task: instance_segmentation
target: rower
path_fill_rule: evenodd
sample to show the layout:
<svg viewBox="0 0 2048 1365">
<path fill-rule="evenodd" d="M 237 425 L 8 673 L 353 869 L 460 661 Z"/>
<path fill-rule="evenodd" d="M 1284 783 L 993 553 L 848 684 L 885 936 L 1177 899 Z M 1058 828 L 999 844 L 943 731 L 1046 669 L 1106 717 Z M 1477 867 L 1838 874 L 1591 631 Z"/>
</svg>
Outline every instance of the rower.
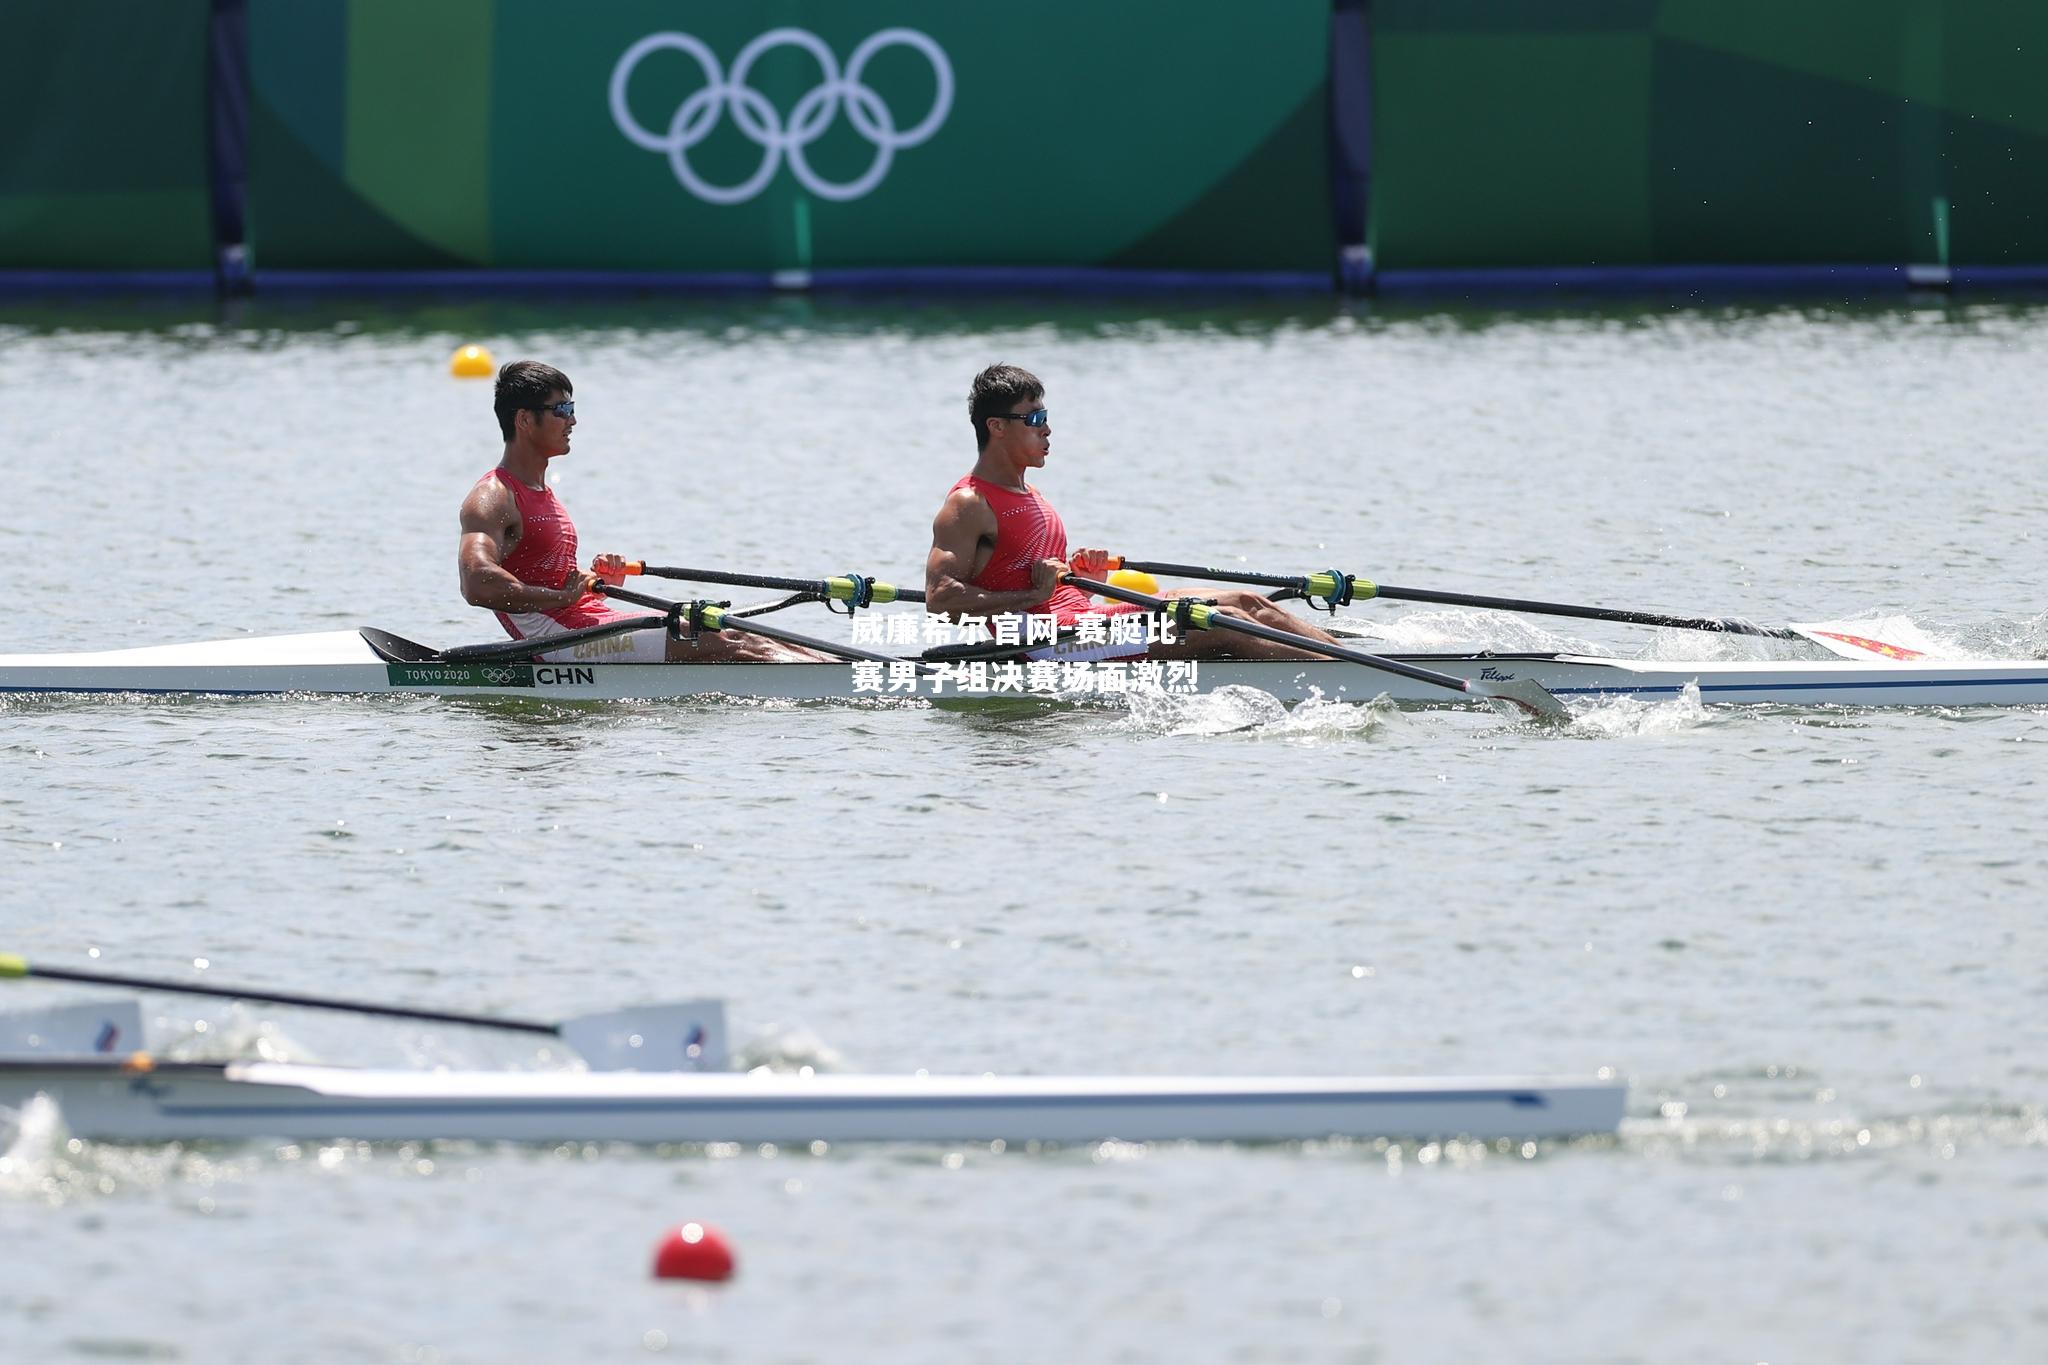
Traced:
<svg viewBox="0 0 2048 1365">
<path fill-rule="evenodd" d="M 1044 467 L 1050 446 L 1049 418 L 1041 382 L 1029 372 L 1011 365 L 993 365 L 975 376 L 968 403 L 979 455 L 973 470 L 952 486 L 935 520 L 926 570 L 926 609 L 956 619 L 1023 613 L 1069 627 L 1084 615 L 1119 616 L 1144 610 L 1123 604 L 1101 606 L 1061 578 L 1069 570 L 1066 531 L 1061 518 L 1041 493 L 1025 480 L 1025 471 Z M 1025 655 L 1073 660 L 1148 657 L 1167 659 L 1219 657 L 1310 660 L 1326 657 L 1263 639 L 1219 631 L 1186 632 L 1170 641 L 1146 638 L 1154 632 L 1114 632 L 1107 643 L 1046 645 Z M 1249 591 L 1177 589 L 1163 595 L 1211 600 L 1226 613 L 1328 644 L 1335 640 L 1264 596 Z M 1106 551 L 1083 549 L 1073 556 L 1072 569 L 1084 574 L 1107 558 Z"/>
<path fill-rule="evenodd" d="M 561 371 L 536 361 L 514 361 L 498 371 L 493 408 L 506 445 L 500 463 L 476 482 L 460 509 L 459 573 L 463 596 L 470 604 L 491 609 L 514 640 L 538 639 L 630 617 L 608 605 L 599 591 L 601 574 L 620 574 L 625 562 L 621 555 L 599 555 L 588 573 L 577 569 L 578 534 L 561 501 L 546 484 L 549 461 L 569 454 L 576 418 L 572 384 Z M 751 634 L 729 631 L 705 632 L 678 639 L 670 632 L 646 629 L 585 640 L 567 649 L 537 656 L 551 662 L 786 662 L 823 660 L 826 656 Z"/>
</svg>

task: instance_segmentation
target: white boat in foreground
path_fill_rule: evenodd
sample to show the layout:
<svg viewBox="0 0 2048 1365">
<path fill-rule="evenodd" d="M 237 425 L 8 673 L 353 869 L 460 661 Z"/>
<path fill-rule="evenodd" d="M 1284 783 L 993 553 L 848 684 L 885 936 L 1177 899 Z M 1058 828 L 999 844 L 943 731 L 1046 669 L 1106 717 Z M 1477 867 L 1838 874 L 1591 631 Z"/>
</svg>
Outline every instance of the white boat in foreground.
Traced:
<svg viewBox="0 0 2048 1365">
<path fill-rule="evenodd" d="M 803 701 L 873 699 L 853 664 L 674 664 L 447 662 L 429 649 L 379 630 L 327 632 L 79 653 L 0 655 L 0 693 L 245 695 L 382 693 L 509 697 L 571 702 L 720 696 Z M 1456 677 L 1487 681 L 1532 680 L 1561 698 L 1673 698 L 1692 685 L 1708 703 L 1886 706 L 2048 705 L 2048 660 L 1853 659 L 1667 662 L 1569 654 L 1405 654 L 1391 657 Z M 1290 702 L 1310 697 L 1364 702 L 1385 695 L 1398 702 L 1440 703 L 1462 699 L 1439 688 L 1348 662 L 1201 662 L 1189 690 L 1211 692 L 1226 686 L 1251 686 Z M 1042 695 L 996 686 L 985 692 L 946 685 L 939 695 L 984 700 Z M 930 679 L 923 679 L 915 695 L 932 696 Z"/>
<path fill-rule="evenodd" d="M 1622 1115 L 1626 1089 L 1619 1081 L 1528 1078 L 1128 1077 L 860 1076 L 727 1071 L 723 1004 L 704 1000 L 634 1007 L 548 1024 L 428 1012 L 435 1021 L 544 1033 L 582 1057 L 592 1070 L 486 1071 L 360 1069 L 273 1061 L 187 1062 L 122 1051 L 148 1041 L 149 1024 L 137 1000 L 98 999 L 0 1017 L 0 1107 L 18 1109 L 41 1094 L 54 1101 L 76 1137 L 144 1142 L 237 1139 L 715 1142 L 1227 1140 L 1275 1141 L 1336 1136 L 1536 1138 L 1614 1131 Z M 409 1008 L 270 994 L 272 1002 L 419 1015 Z M 0 976 L 102 977 L 0 957 Z M 266 996 L 163 981 L 163 989 L 260 1001 Z"/>
<path fill-rule="evenodd" d="M 28 1057 L 0 1061 L 0 1105 L 17 1109 L 40 1093 L 55 1101 L 71 1134 L 90 1139 L 148 1142 L 249 1139 L 406 1141 L 455 1139 L 516 1142 L 757 1143 L 896 1141 L 1306 1140 L 1327 1137 L 1541 1138 L 1614 1132 L 1622 1116 L 1627 1091 L 1621 1082 L 1528 1078 L 1126 1077 L 935 1077 L 606 1071 L 492 1072 L 365 1070 L 274 1062 L 145 1063 L 100 1057 Z"/>
</svg>

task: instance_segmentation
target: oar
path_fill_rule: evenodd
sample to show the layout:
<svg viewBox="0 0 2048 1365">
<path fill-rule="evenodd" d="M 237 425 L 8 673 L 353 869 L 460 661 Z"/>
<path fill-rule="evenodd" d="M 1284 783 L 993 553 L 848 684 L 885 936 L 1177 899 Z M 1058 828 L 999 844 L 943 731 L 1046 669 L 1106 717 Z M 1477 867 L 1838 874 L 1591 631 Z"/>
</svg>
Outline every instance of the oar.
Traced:
<svg viewBox="0 0 2048 1365">
<path fill-rule="evenodd" d="M 578 1017 L 556 1023 L 376 1003 L 350 999 L 33 965 L 17 954 L 0 954 L 0 980 L 29 978 L 250 1001 L 382 1017 L 553 1036 L 569 1044 L 594 1069 L 705 1069 L 709 1060 L 723 1066 L 724 1038 L 723 1004 L 713 1000 L 641 1007 Z"/>
<path fill-rule="evenodd" d="M 1202 630 L 1219 628 L 1280 643 L 1457 692 L 1508 702 L 1537 718 L 1558 723 L 1572 718 L 1561 701 L 1533 680 L 1483 681 L 1463 678 L 1331 644 L 1231 616 L 1207 604 L 1184 599 L 1174 601 L 1083 578 L 1070 572 L 1062 580 L 1089 592 L 1131 604 L 1174 613 L 1175 618 Z"/>
<path fill-rule="evenodd" d="M 1105 562 L 1108 568 L 1120 567 L 1173 577 L 1287 588 L 1312 601 L 1326 603 L 1330 609 L 1372 597 L 1682 629 L 1803 640 L 1807 638 L 1793 629 L 1766 627 L 1738 618 L 1683 617 L 1654 613 L 1390 586 L 1334 570 L 1302 575 L 1277 575 L 1130 559 L 1114 555 Z"/>
<path fill-rule="evenodd" d="M 572 646 L 585 641 L 648 629 L 665 629 L 669 623 L 664 615 L 632 618 L 564 632 L 559 635 L 457 647 L 440 652 L 424 662 L 488 663 L 502 661 L 526 661 L 539 654 Z M 800 593 L 782 600 L 728 609 L 726 614 L 733 618 L 752 617 L 816 599 L 811 593 Z"/>
<path fill-rule="evenodd" d="M 676 602 L 601 583 L 598 590 L 604 596 L 661 611 L 665 616 L 657 619 L 686 621 L 697 629 L 712 631 L 730 629 L 759 635 L 786 643 L 806 647 L 845 659 L 895 664 L 909 662 L 900 657 L 816 638 L 757 621 L 741 619 L 732 609 L 704 601 Z"/>
<path fill-rule="evenodd" d="M 924 591 L 898 587 L 867 576 L 852 574 L 820 579 L 810 579 L 746 574 L 691 568 L 648 565 L 641 561 L 627 561 L 620 576 L 602 575 L 608 583 L 623 584 L 623 576 L 650 576 L 684 581 L 751 587 L 811 594 L 823 601 L 847 601 L 852 609 L 894 602 L 925 602 Z"/>
</svg>

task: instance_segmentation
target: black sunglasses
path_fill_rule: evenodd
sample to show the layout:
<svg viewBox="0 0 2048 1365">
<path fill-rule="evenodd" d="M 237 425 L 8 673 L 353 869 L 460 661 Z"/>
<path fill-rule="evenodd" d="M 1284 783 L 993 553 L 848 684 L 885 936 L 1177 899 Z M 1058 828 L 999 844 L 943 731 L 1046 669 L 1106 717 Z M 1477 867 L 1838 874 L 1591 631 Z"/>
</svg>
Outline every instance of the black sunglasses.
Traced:
<svg viewBox="0 0 2048 1365">
<path fill-rule="evenodd" d="M 1016 420 L 1035 428 L 1046 426 L 1049 420 L 1049 409 L 1040 408 L 1024 414 L 1008 413 L 992 414 L 1007 420 Z"/>
<path fill-rule="evenodd" d="M 573 400 L 564 400 L 553 404 L 529 405 L 526 410 L 541 412 L 551 412 L 558 417 L 565 420 L 575 417 L 575 404 Z"/>
</svg>

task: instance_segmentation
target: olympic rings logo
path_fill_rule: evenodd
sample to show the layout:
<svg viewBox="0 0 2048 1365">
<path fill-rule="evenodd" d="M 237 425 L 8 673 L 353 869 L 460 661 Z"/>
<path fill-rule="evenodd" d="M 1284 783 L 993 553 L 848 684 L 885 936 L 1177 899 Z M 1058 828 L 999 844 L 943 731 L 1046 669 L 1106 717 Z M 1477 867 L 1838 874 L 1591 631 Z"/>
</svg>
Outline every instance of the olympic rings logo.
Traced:
<svg viewBox="0 0 2048 1365">
<path fill-rule="evenodd" d="M 609 84 L 610 111 L 620 132 L 641 149 L 666 154 L 677 180 L 697 198 L 717 205 L 735 205 L 755 198 L 774 177 L 784 156 L 801 185 L 818 198 L 843 202 L 865 197 L 885 178 L 897 151 L 920 145 L 935 135 L 951 110 L 955 78 L 945 51 L 926 34 L 906 27 L 877 31 L 856 48 L 842 73 L 833 51 L 813 33 L 790 26 L 763 32 L 740 51 L 728 78 L 710 47 L 693 35 L 677 32 L 654 33 L 633 44 L 616 63 Z M 627 88 L 643 58 L 662 49 L 674 49 L 697 61 L 706 84 L 682 101 L 663 132 L 651 131 L 638 122 L 627 104 Z M 937 84 L 932 106 L 920 122 L 902 131 L 883 98 L 861 80 L 868 64 L 879 52 L 894 46 L 912 47 L 929 61 Z M 688 152 L 708 138 L 728 108 L 739 131 L 763 149 L 762 162 L 752 175 L 738 185 L 722 186 L 706 182 L 690 164 Z M 746 83 L 755 64 L 766 52 L 792 46 L 810 54 L 821 68 L 822 80 L 798 100 L 786 121 L 766 97 Z M 876 149 L 866 172 L 843 184 L 822 179 L 809 164 L 805 150 L 823 136 L 843 108 L 852 127 Z"/>
</svg>

